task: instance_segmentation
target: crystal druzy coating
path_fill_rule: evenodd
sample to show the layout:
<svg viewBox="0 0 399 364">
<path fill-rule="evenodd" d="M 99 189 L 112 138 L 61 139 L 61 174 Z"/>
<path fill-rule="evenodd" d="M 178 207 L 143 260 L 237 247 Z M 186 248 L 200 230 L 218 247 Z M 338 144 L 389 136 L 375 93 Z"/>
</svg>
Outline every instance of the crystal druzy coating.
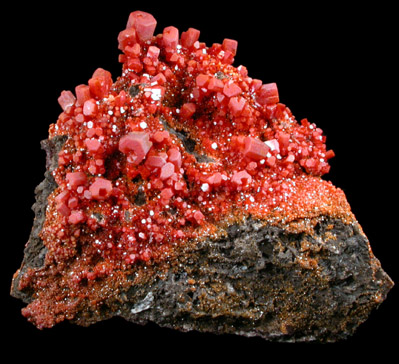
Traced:
<svg viewBox="0 0 399 364">
<path fill-rule="evenodd" d="M 126 28 L 118 36 L 122 74 L 115 80 L 107 70 L 98 67 L 86 84 L 78 85 L 73 91 L 63 91 L 58 99 L 62 111 L 57 121 L 49 127 L 49 140 L 65 138 L 52 173 L 56 186 L 48 198 L 45 219 L 39 235 L 46 250 L 43 267 L 29 267 L 18 281 L 18 290 L 34 290 L 31 302 L 22 311 L 23 315 L 40 328 L 50 327 L 63 320 L 72 318 L 86 306 L 94 313 L 110 297 L 132 285 L 129 275 L 136 265 L 150 266 L 174 259 L 177 248 L 188 243 L 221 236 L 225 227 L 250 217 L 277 226 L 324 215 L 350 222 L 354 219 L 343 192 L 320 177 L 330 170 L 328 162 L 335 152 L 326 148 L 326 139 L 321 129 L 306 119 L 297 121 L 287 106 L 280 102 L 277 85 L 251 78 L 245 66 L 233 66 L 238 44 L 231 39 L 208 46 L 200 41 L 200 31 L 192 28 L 182 32 L 171 25 L 155 36 L 156 20 L 148 13 L 136 11 L 130 14 Z"/>
</svg>

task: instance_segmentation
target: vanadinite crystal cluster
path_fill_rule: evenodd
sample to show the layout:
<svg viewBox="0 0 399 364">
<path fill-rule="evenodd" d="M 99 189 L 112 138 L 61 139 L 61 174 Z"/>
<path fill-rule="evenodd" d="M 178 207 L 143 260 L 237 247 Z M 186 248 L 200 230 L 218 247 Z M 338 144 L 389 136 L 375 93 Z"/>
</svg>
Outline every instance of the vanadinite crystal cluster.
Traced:
<svg viewBox="0 0 399 364">
<path fill-rule="evenodd" d="M 49 127 L 49 139 L 42 143 L 48 154 L 46 179 L 38 188 L 37 217 L 22 267 L 14 276 L 12 293 L 29 303 L 21 313 L 39 328 L 50 327 L 66 319 L 85 325 L 116 315 L 138 322 L 154 321 L 162 325 L 184 330 L 221 331 L 293 340 L 309 337 L 322 328 L 310 306 L 327 320 L 338 312 L 339 298 L 334 312 L 327 314 L 331 309 L 321 298 L 305 307 L 308 292 L 327 292 L 334 282 L 354 277 L 350 262 L 341 270 L 347 272 L 341 277 L 329 278 L 324 261 L 343 250 L 339 243 L 362 241 L 366 268 L 362 268 L 372 285 L 367 303 L 359 303 L 358 322 L 364 320 L 370 310 L 381 302 L 392 284 L 369 249 L 367 240 L 357 223 L 342 191 L 320 177 L 330 170 L 329 161 L 335 153 L 327 148 L 322 130 L 306 119 L 297 121 L 287 106 L 280 102 L 277 85 L 250 77 L 245 66 L 233 66 L 238 43 L 230 38 L 209 46 L 200 41 L 200 31 L 192 28 L 182 32 L 171 25 L 155 36 L 156 20 L 148 13 L 137 11 L 130 14 L 126 28 L 118 36 L 122 75 L 116 79 L 106 70 L 98 67 L 86 84 L 79 85 L 72 91 L 63 91 L 58 99 L 62 111 L 57 121 Z M 322 335 L 336 337 L 346 330 L 344 325 L 333 334 L 327 328 Z M 303 297 L 292 301 L 297 289 Z M 259 263 L 252 263 L 254 253 Z M 215 328 L 208 322 L 214 320 Z"/>
</svg>

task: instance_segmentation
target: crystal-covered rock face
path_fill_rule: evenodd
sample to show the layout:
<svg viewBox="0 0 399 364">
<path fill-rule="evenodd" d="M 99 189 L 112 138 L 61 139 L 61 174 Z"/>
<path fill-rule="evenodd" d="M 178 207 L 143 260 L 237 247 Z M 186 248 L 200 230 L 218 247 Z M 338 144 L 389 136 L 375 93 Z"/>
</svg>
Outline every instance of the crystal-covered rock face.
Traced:
<svg viewBox="0 0 399 364">
<path fill-rule="evenodd" d="M 134 321 L 150 320 L 173 327 L 177 325 L 179 312 L 203 317 L 207 307 L 213 315 L 223 317 L 229 309 L 233 315 L 226 317 L 225 326 L 243 324 L 232 331 L 269 338 L 297 339 L 313 337 L 294 316 L 288 321 L 280 315 L 273 316 L 271 296 L 297 301 L 301 299 L 273 288 L 253 286 L 249 282 L 255 278 L 267 285 L 276 280 L 263 271 L 265 264 L 272 264 L 274 275 L 283 274 L 286 284 L 297 275 L 304 277 L 302 283 L 291 285 L 304 295 L 312 292 L 314 299 L 303 310 L 304 323 L 313 314 L 309 309 L 318 303 L 320 290 L 327 289 L 329 299 L 334 300 L 333 288 L 340 279 L 327 274 L 325 265 L 335 261 L 331 255 L 335 245 L 338 255 L 351 237 L 362 253 L 369 251 L 361 266 L 365 273 L 355 277 L 366 286 L 363 294 L 369 298 L 362 312 L 348 319 L 348 330 L 341 333 L 326 329 L 319 339 L 342 338 L 367 317 L 368 312 L 384 299 L 392 283 L 368 248 L 368 242 L 357 223 L 342 190 L 320 178 L 331 169 L 328 162 L 335 154 L 326 148 L 324 132 L 306 119 L 297 121 L 287 106 L 281 103 L 276 83 L 265 84 L 251 77 L 244 66 L 232 66 L 239 46 L 232 38 L 209 46 L 200 41 L 200 31 L 192 27 L 182 33 L 171 25 L 155 36 L 156 21 L 152 15 L 141 11 L 130 13 L 126 29 L 117 36 L 123 74 L 114 80 L 108 71 L 98 67 L 85 85 L 78 85 L 74 91 L 63 91 L 58 99 L 62 111 L 57 121 L 49 127 L 49 140 L 44 144 L 51 162 L 39 196 L 43 218 L 36 220 L 22 267 L 14 276 L 12 293 L 29 303 L 22 313 L 39 328 L 51 327 L 66 318 L 85 325 L 117 314 Z M 203 300 L 183 300 L 187 305 L 164 322 L 157 317 L 161 313 L 149 310 L 156 299 L 167 312 L 171 303 L 162 301 L 160 292 L 144 289 L 145 285 L 156 286 L 155 281 L 183 272 L 193 293 L 205 288 Z M 199 273 L 189 260 L 213 267 L 216 252 L 213 244 L 237 245 L 237 257 L 219 256 L 234 274 Z M 240 289 L 263 294 L 265 298 L 237 308 Z M 234 243 L 227 242 L 232 226 L 251 231 L 247 247 L 235 234 Z M 209 295 L 220 277 L 220 308 L 211 306 Z M 124 303 L 117 304 L 131 287 L 143 287 L 143 294 L 133 295 Z M 187 327 L 205 331 L 214 330 L 208 322 L 203 328 L 187 319 Z M 350 276 L 351 261 L 346 261 L 342 280 Z M 313 332 L 321 332 L 327 321 L 319 319 Z M 317 314 L 333 317 L 336 311 L 316 309 Z M 250 321 L 260 326 L 254 332 L 245 328 Z M 259 312 L 268 312 L 272 317 L 270 326 Z M 252 276 L 242 273 L 252 264 L 256 273 Z M 274 228 L 285 239 L 279 241 L 271 232 Z M 264 248 L 273 259 L 261 260 Z M 241 260 L 247 255 L 252 263 L 247 266 Z M 290 237 L 301 246 L 294 247 L 288 241 Z M 208 255 L 197 256 L 199 249 Z M 248 227 L 251 220 L 258 228 Z M 228 298 L 235 293 L 237 302 Z M 317 226 L 325 232 L 321 236 Z"/>
</svg>

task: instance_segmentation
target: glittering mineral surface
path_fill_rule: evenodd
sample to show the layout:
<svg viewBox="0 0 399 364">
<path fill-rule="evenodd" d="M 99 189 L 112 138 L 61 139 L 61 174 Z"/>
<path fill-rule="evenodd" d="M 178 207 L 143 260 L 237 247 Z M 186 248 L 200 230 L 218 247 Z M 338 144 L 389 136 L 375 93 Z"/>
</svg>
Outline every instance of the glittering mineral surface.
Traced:
<svg viewBox="0 0 399 364">
<path fill-rule="evenodd" d="M 288 107 L 281 103 L 277 85 L 251 78 L 246 67 L 233 65 L 238 43 L 230 38 L 210 46 L 200 42 L 200 31 L 192 28 L 182 32 L 171 25 L 156 35 L 156 20 L 148 13 L 136 11 L 130 14 L 126 27 L 118 36 L 122 74 L 116 79 L 106 70 L 98 67 L 86 84 L 78 85 L 73 91 L 63 91 L 57 100 L 63 111 L 49 129 L 49 141 L 61 140 L 51 172 L 55 187 L 48 197 L 44 222 L 39 235 L 45 249 L 42 267 L 31 266 L 16 273 L 18 291 L 34 292 L 22 314 L 39 328 L 51 327 L 62 320 L 75 318 L 80 311 L 97 312 L 104 302 L 135 284 L 142 278 L 130 279 L 133 271 L 137 276 L 137 267 L 150 267 L 173 261 L 182 247 L 206 240 L 220 238 L 227 227 L 241 222 L 250 217 L 273 226 L 290 226 L 291 231 L 307 231 L 306 223 L 320 216 L 327 216 L 349 224 L 355 221 L 343 192 L 320 177 L 331 169 L 328 162 L 335 152 L 326 148 L 326 139 L 321 129 L 306 119 L 297 121 Z M 152 301 L 150 292 L 143 302 Z M 140 312 L 138 305 L 130 313 Z M 304 264 L 314 264 L 308 259 Z"/>
</svg>

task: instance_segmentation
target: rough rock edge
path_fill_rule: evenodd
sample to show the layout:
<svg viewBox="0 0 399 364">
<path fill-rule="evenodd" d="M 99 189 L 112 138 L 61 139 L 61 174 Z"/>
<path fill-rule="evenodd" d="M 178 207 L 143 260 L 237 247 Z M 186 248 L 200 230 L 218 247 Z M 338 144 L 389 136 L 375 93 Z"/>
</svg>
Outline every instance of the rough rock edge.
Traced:
<svg viewBox="0 0 399 364">
<path fill-rule="evenodd" d="M 20 279 L 29 267 L 36 268 L 43 266 L 44 260 L 47 250 L 39 236 L 39 234 L 43 227 L 46 212 L 48 196 L 53 192 L 57 185 L 52 175 L 52 171 L 58 166 L 58 153 L 62 148 L 67 138 L 66 136 L 58 136 L 51 139 L 41 141 L 41 147 L 46 153 L 46 167 L 45 178 L 35 189 L 35 194 L 36 200 L 32 207 L 32 209 L 35 215 L 31 232 L 27 243 L 24 250 L 24 257 L 20 269 L 14 275 L 11 290 L 11 295 L 22 300 L 26 303 L 31 302 L 31 292 L 18 290 L 18 286 Z"/>
<path fill-rule="evenodd" d="M 385 298 L 393 283 L 369 248 L 369 243 L 357 222 L 349 225 L 326 216 L 320 216 L 312 234 L 306 233 L 292 233 L 280 227 L 267 225 L 249 218 L 240 225 L 232 225 L 228 229 L 226 238 L 205 241 L 181 247 L 176 260 L 167 263 L 166 275 L 164 265 L 153 266 L 146 276 L 147 280 L 132 284 L 131 288 L 106 302 L 100 311 L 79 313 L 72 321 L 84 326 L 116 316 L 141 324 L 151 321 L 161 326 L 185 331 L 196 330 L 204 332 L 237 334 L 247 336 L 260 336 L 268 340 L 285 341 L 334 341 L 348 337 Z M 46 249 L 38 235 L 43 225 L 48 197 L 56 185 L 51 173 L 57 166 L 57 155 L 65 141 L 65 136 L 41 142 L 42 147 L 47 152 L 45 180 L 35 189 L 36 201 L 32 208 L 35 213 L 34 223 L 26 248 L 21 268 L 14 276 L 11 294 L 27 303 L 31 301 L 32 292 L 18 290 L 18 282 L 28 267 L 39 267 L 43 265 Z M 140 276 L 144 265 L 138 263 L 136 276 Z"/>
<path fill-rule="evenodd" d="M 311 341 L 332 342 L 346 338 L 354 333 L 356 329 L 385 298 L 393 283 L 387 274 L 383 271 L 379 262 L 370 252 L 367 238 L 361 232 L 359 224 L 348 225 L 339 220 L 321 216 L 319 222 L 314 229 L 314 234 L 290 233 L 281 228 L 250 219 L 239 225 L 229 226 L 227 237 L 217 240 L 206 240 L 194 246 L 182 247 L 175 261 L 170 262 L 166 275 L 164 267 L 153 267 L 153 271 L 147 273 L 148 279 L 141 283 L 136 283 L 127 291 L 120 293 L 117 299 L 107 302 L 100 312 L 82 312 L 72 322 L 85 326 L 119 315 L 129 321 L 140 324 L 154 322 L 160 326 L 185 331 L 194 330 L 219 334 L 236 334 L 250 337 L 259 336 L 271 341 L 294 342 Z M 140 276 L 143 268 L 138 265 L 136 277 Z"/>
</svg>

